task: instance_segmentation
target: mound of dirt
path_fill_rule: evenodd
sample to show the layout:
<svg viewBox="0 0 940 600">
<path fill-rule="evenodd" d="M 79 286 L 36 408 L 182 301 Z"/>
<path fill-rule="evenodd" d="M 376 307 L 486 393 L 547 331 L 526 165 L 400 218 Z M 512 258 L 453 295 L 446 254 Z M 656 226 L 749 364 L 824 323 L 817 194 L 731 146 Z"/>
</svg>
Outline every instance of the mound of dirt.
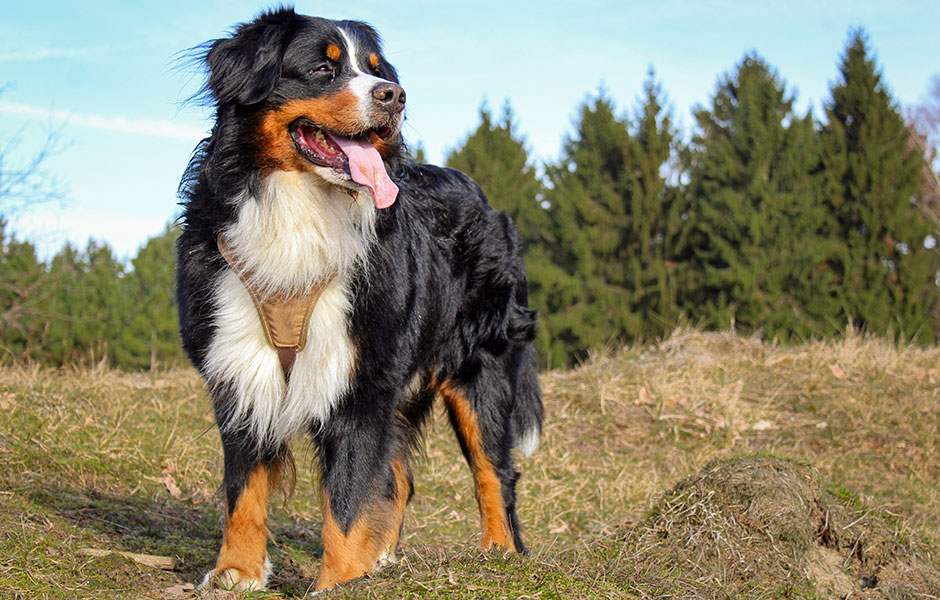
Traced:
<svg viewBox="0 0 940 600">
<path fill-rule="evenodd" d="M 855 497 L 822 487 L 816 469 L 793 461 L 767 456 L 753 456 L 708 464 L 699 475 L 683 481 L 663 495 L 645 520 L 627 534 L 637 562 L 650 570 L 697 583 L 722 594 L 768 597 L 813 597 L 821 599 L 875 599 L 929 597 L 940 589 L 940 570 L 925 548 L 905 534 L 899 518 L 862 506 Z"/>
</svg>

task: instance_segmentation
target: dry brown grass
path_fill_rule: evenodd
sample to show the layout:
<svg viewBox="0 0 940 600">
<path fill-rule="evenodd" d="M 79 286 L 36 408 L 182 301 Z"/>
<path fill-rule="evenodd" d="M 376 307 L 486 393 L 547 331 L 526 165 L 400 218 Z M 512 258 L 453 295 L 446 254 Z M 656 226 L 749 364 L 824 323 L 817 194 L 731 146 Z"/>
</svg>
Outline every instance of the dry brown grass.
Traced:
<svg viewBox="0 0 940 600">
<path fill-rule="evenodd" d="M 893 534 L 919 548 L 918 560 L 935 567 L 940 546 L 939 349 L 902 346 L 853 333 L 840 340 L 785 347 L 728 334 L 681 330 L 659 344 L 625 349 L 599 357 L 573 371 L 548 373 L 542 378 L 547 418 L 542 447 L 533 458 L 522 460 L 519 508 L 532 556 L 524 560 L 476 553 L 477 517 L 469 473 L 443 417 L 435 419 L 416 470 L 416 495 L 407 512 L 401 563 L 333 595 L 337 597 L 463 597 L 722 598 L 737 592 L 718 576 L 710 578 L 637 551 L 653 507 L 660 507 L 679 482 L 700 473 L 711 461 L 758 453 L 789 457 L 816 469 L 820 492 L 887 522 Z M 180 581 L 193 581 L 211 563 L 218 548 L 220 451 L 202 385 L 193 372 L 181 371 L 152 375 L 94 371 L 60 372 L 0 369 L 0 562 L 0 590 L 11 589 L 25 598 L 56 598 L 152 596 Z M 301 478 L 291 503 L 274 511 L 276 589 L 290 598 L 303 593 L 315 572 L 321 547 L 310 452 L 301 450 L 297 459 Z M 114 570 L 119 558 L 89 560 L 76 552 L 82 546 L 177 556 L 177 572 L 155 574 L 137 567 Z M 849 589 L 837 578 L 813 593 L 828 599 L 822 588 Z M 898 560 L 889 567 L 900 574 L 913 566 Z M 821 550 L 816 565 L 837 559 Z M 801 568 L 782 561 L 781 570 Z"/>
<path fill-rule="evenodd" d="M 791 457 L 812 463 L 827 479 L 864 494 L 870 501 L 909 512 L 918 526 L 940 536 L 940 486 L 940 435 L 940 350 L 935 348 L 899 347 L 882 339 L 851 334 L 837 342 L 814 342 L 786 348 L 731 334 L 681 331 L 654 347 L 624 349 L 620 354 L 596 358 L 576 371 L 547 374 L 543 381 L 550 418 L 544 447 L 533 463 L 536 469 L 594 470 L 606 474 L 572 493 L 587 494 L 611 512 L 637 518 L 662 490 L 681 478 L 697 472 L 710 460 L 739 453 L 767 452 Z"/>
<path fill-rule="evenodd" d="M 712 462 L 700 474 L 683 480 L 660 499 L 644 522 L 626 532 L 624 540 L 633 561 L 651 571 L 681 572 L 698 583 L 737 597 L 813 597 L 825 599 L 927 597 L 940 588 L 940 573 L 932 557 L 932 548 L 922 539 L 911 539 L 891 514 L 863 506 L 854 499 L 822 488 L 817 471 L 803 463 L 762 455 Z"/>
</svg>

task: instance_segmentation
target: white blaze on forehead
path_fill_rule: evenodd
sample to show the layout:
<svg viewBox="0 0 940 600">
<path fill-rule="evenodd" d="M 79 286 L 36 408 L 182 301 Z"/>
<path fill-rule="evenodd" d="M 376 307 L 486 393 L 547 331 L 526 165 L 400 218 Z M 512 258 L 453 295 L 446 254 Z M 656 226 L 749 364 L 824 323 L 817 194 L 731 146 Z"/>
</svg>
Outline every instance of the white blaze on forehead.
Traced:
<svg viewBox="0 0 940 600">
<path fill-rule="evenodd" d="M 379 153 L 371 141 L 331 136 L 334 142 L 338 144 L 349 159 L 349 174 L 355 182 L 368 187 L 372 193 L 376 209 L 384 209 L 392 205 L 397 197 L 399 189 L 388 175 Z M 347 87 L 357 97 L 360 118 L 363 123 L 371 123 L 374 116 L 373 90 L 379 85 L 389 81 L 361 71 L 357 54 L 358 48 L 349 31 L 339 28 L 347 46 L 348 60 L 354 74 Z"/>
<path fill-rule="evenodd" d="M 368 110 L 372 97 L 372 90 L 381 83 L 389 81 L 361 71 L 359 64 L 357 53 L 358 48 L 349 33 L 344 28 L 338 28 L 346 43 L 349 63 L 355 74 L 349 84 L 349 88 L 355 95 L 359 102 L 360 112 L 364 121 L 367 122 L 369 118 Z"/>
</svg>

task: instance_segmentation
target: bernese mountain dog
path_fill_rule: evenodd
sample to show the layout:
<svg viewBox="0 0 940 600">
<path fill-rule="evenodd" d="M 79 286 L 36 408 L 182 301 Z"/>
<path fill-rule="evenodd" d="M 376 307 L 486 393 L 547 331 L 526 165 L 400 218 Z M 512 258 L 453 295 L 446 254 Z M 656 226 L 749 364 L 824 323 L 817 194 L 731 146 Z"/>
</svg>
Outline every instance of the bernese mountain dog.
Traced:
<svg viewBox="0 0 940 600">
<path fill-rule="evenodd" d="M 394 556 L 412 486 L 412 463 L 421 430 L 438 396 L 443 403 L 473 477 L 482 524 L 482 547 L 525 552 L 516 511 L 514 447 L 529 455 L 538 444 L 543 413 L 534 346 L 537 318 L 527 305 L 527 284 L 518 238 L 509 216 L 490 208 L 480 188 L 461 172 L 414 162 L 408 156 L 401 134 L 406 97 L 376 31 L 366 23 L 307 17 L 281 7 L 235 27 L 231 36 L 206 43 L 199 54 L 208 71 L 203 95 L 215 110 L 211 135 L 197 146 L 181 183 L 182 231 L 178 241 L 177 290 L 182 344 L 206 381 L 223 447 L 226 512 L 220 554 L 202 585 L 242 589 L 264 588 L 271 569 L 266 548 L 269 497 L 294 471 L 288 443 L 297 433 L 311 437 L 318 458 L 323 552 L 315 589 L 324 590 L 366 574 Z"/>
</svg>

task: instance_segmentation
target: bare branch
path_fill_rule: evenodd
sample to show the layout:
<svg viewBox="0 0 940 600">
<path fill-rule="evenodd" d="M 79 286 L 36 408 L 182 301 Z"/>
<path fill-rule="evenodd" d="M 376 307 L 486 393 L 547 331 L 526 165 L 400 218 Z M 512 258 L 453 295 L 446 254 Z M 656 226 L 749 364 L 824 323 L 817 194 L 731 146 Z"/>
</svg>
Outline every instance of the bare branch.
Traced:
<svg viewBox="0 0 940 600">
<path fill-rule="evenodd" d="M 14 216 L 29 208 L 42 204 L 60 200 L 64 194 L 64 186 L 60 180 L 43 171 L 42 166 L 56 150 L 55 143 L 59 133 L 57 129 L 47 135 L 42 146 L 35 154 L 18 164 L 13 164 L 10 158 L 22 142 L 21 134 L 9 138 L 3 142 L 3 146 L 0 150 L 0 214 L 9 217 Z"/>
<path fill-rule="evenodd" d="M 906 111 L 907 121 L 915 128 L 917 132 L 925 137 L 924 141 L 929 153 L 925 154 L 935 170 L 938 170 L 937 160 L 940 149 L 940 75 L 935 75 L 931 81 L 928 92 L 920 104 L 910 107 Z"/>
<path fill-rule="evenodd" d="M 909 135 L 909 146 L 924 157 L 925 163 L 922 173 L 921 193 L 917 201 L 921 209 L 937 222 L 940 222 L 940 176 L 937 171 L 940 167 L 938 153 L 940 149 L 940 74 L 932 79 L 927 96 L 921 104 L 910 107 L 905 111 Z"/>
</svg>

